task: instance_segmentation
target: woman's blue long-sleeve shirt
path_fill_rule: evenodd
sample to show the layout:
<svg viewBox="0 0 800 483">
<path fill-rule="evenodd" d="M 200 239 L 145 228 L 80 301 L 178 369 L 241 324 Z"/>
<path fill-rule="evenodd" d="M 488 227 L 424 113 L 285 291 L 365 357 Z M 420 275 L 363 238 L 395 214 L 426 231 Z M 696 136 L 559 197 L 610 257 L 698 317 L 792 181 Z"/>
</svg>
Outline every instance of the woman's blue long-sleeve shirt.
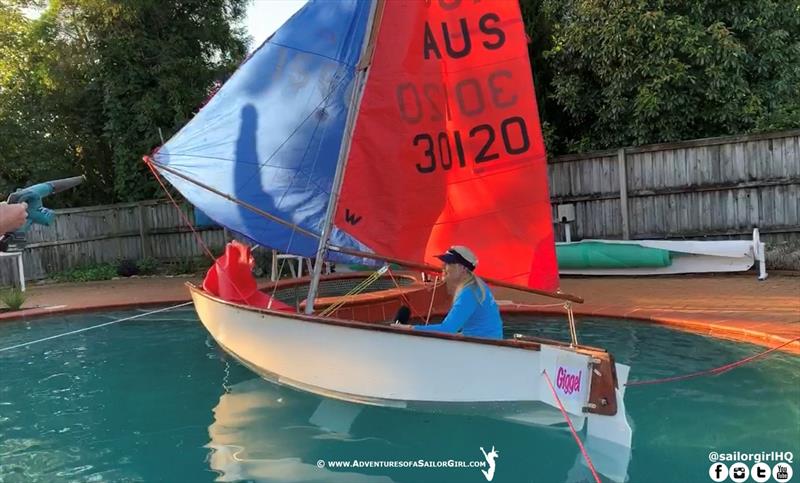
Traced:
<svg viewBox="0 0 800 483">
<path fill-rule="evenodd" d="M 473 283 L 462 288 L 456 298 L 452 307 L 441 324 L 421 325 L 412 326 L 415 330 L 432 331 L 451 333 L 461 333 L 466 336 L 499 339 L 503 338 L 502 328 L 503 324 L 499 313 L 499 309 L 490 290 L 485 286 L 485 298 L 483 303 L 479 303 L 480 291 L 476 284 Z"/>
</svg>

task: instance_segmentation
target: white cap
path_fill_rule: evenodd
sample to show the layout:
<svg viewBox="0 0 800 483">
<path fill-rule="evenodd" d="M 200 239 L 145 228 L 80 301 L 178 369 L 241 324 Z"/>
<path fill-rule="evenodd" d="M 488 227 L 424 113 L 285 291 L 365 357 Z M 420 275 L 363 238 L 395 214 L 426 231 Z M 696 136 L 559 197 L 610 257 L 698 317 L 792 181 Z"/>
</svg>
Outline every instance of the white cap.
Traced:
<svg viewBox="0 0 800 483">
<path fill-rule="evenodd" d="M 457 263 L 466 266 L 469 270 L 474 270 L 478 264 L 478 260 L 474 253 L 468 247 L 455 245 L 450 247 L 446 253 L 435 256 L 446 263 Z"/>
</svg>

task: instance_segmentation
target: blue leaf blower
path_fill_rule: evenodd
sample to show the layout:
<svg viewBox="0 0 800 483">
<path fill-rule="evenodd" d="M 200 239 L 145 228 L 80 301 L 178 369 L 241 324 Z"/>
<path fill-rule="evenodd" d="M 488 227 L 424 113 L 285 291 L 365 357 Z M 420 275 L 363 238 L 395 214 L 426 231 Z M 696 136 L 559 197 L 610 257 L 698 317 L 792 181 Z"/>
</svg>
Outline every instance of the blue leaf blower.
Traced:
<svg viewBox="0 0 800 483">
<path fill-rule="evenodd" d="M 58 193 L 77 186 L 87 179 L 83 175 L 74 177 L 39 183 L 16 191 L 11 194 L 7 200 L 8 204 L 27 202 L 27 219 L 24 225 L 17 231 L 0 236 L 0 251 L 20 251 L 24 249 L 26 240 L 26 232 L 34 223 L 46 226 L 51 224 L 55 216 L 53 211 L 43 206 L 42 199 L 52 194 Z"/>
</svg>

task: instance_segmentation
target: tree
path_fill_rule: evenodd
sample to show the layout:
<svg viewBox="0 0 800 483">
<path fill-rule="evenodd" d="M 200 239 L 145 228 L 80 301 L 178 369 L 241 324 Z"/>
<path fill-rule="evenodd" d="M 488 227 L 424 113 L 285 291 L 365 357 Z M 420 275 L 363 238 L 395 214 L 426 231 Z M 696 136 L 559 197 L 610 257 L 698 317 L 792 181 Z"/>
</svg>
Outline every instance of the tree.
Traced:
<svg viewBox="0 0 800 483">
<path fill-rule="evenodd" d="M 86 25 L 91 26 L 94 47 L 101 61 L 97 67 L 97 76 L 103 80 L 103 106 L 107 121 L 103 132 L 105 140 L 113 146 L 114 184 L 116 197 L 125 201 L 155 196 L 156 184 L 142 182 L 153 179 L 141 163 L 141 156 L 160 144 L 160 133 L 167 139 L 187 122 L 208 95 L 216 80 L 234 70 L 246 54 L 245 33 L 237 25 L 245 14 L 246 0 L 175 0 L 167 2 L 159 0 L 129 0 L 125 2 L 93 2 L 84 10 L 87 20 Z"/>
<path fill-rule="evenodd" d="M 51 52 L 42 46 L 30 20 L 26 18 L 22 9 L 28 6 L 27 2 L 4 2 L 0 2 L 0 95 L 0 170 L 0 190 L 4 193 L 28 183 L 32 179 L 46 179 L 62 175 L 71 158 L 68 143 L 63 135 L 66 129 L 61 117 L 53 111 L 51 103 L 58 88 L 46 66 L 52 59 Z"/>
<path fill-rule="evenodd" d="M 160 143 L 160 134 L 167 138 L 185 124 L 208 95 L 214 81 L 234 70 L 246 54 L 246 37 L 240 25 L 248 0 L 52 0 L 37 21 L 26 18 L 22 11 L 32 3 L 21 0 L 0 0 L 4 20 L 0 21 L 0 35 L 13 39 L 7 48 L 13 52 L 13 62 L 0 63 L 0 156 L 0 177 L 19 185 L 56 176 L 42 171 L 67 176 L 85 172 L 91 185 L 81 189 L 81 204 L 138 200 L 155 196 L 159 189 L 140 159 Z"/>
<path fill-rule="evenodd" d="M 534 68 L 542 68 L 545 73 L 539 75 L 546 83 L 537 87 L 545 97 L 542 114 L 544 121 L 553 131 L 549 137 L 551 152 L 575 151 L 798 127 L 800 120 L 800 4 L 797 0 L 754 0 L 750 2 L 655 0 L 588 1 L 584 0 L 524 0 L 523 5 L 527 22 L 553 32 L 547 37 L 534 37 Z"/>
</svg>

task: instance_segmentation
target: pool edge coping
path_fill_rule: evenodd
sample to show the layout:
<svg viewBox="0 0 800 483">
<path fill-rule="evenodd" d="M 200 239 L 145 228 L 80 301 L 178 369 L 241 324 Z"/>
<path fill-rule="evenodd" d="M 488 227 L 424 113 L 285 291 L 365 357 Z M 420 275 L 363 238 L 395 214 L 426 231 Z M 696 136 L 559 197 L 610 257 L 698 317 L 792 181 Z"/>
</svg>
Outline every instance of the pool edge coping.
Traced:
<svg viewBox="0 0 800 483">
<path fill-rule="evenodd" d="M 790 338 L 749 328 L 727 326 L 722 324 L 697 320 L 668 314 L 658 315 L 644 313 L 635 315 L 631 312 L 641 309 L 620 310 L 584 309 L 574 307 L 574 315 L 629 320 L 666 326 L 679 330 L 731 341 L 748 343 L 769 348 L 773 348 L 793 340 Z M 50 316 L 111 310 L 120 310 L 145 307 L 152 308 L 184 303 L 192 301 L 190 297 L 156 301 L 108 304 L 107 305 L 38 307 L 0 313 L 0 323 L 13 321 L 35 319 Z M 529 306 L 503 305 L 500 310 L 505 314 L 530 314 L 564 316 L 564 311 L 550 308 L 538 308 Z M 800 341 L 796 340 L 778 350 L 795 355 L 800 355 Z"/>
</svg>

